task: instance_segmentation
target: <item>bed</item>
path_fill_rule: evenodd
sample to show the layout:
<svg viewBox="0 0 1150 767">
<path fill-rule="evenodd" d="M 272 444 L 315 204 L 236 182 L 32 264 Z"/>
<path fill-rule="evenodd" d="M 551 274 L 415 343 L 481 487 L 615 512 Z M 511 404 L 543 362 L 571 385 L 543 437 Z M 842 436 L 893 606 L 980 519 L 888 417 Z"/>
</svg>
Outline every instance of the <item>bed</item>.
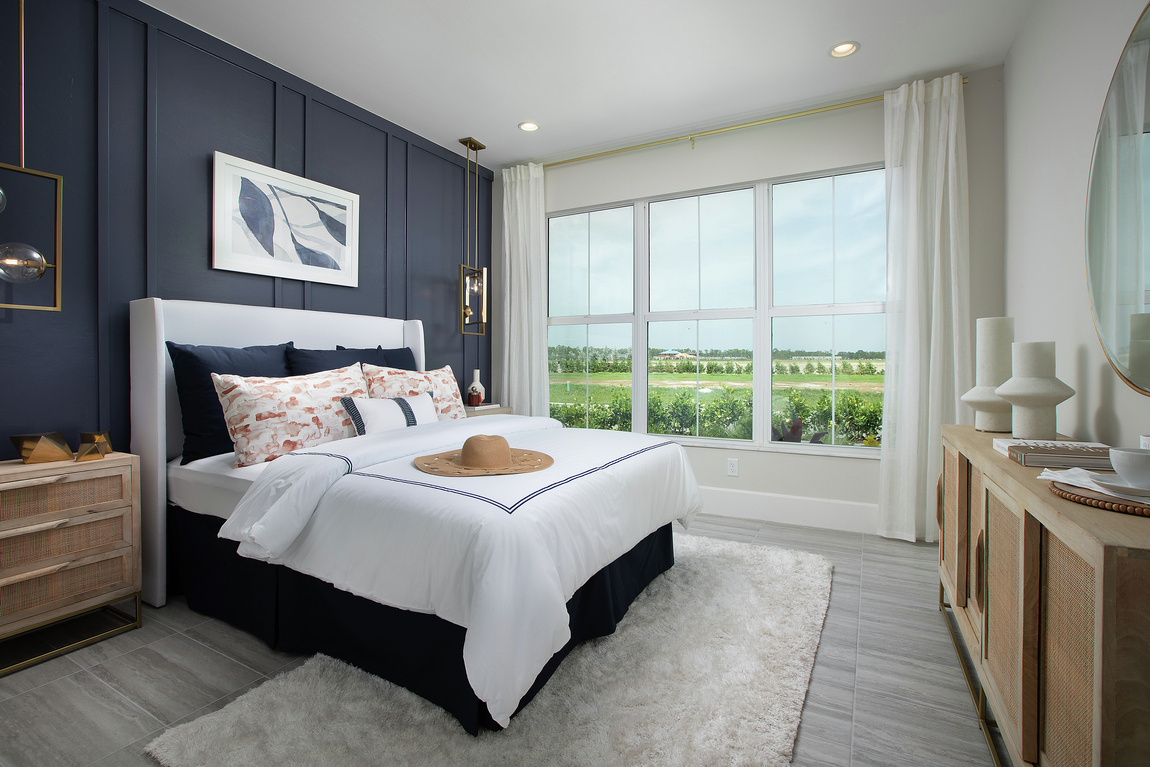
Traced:
<svg viewBox="0 0 1150 767">
<path fill-rule="evenodd" d="M 636 595 L 674 562 L 669 520 L 690 518 L 699 509 L 698 488 L 678 444 L 641 435 L 563 430 L 557 422 L 512 415 L 420 425 L 406 434 L 368 435 L 301 450 L 270 463 L 234 469 L 220 456 L 179 466 L 183 435 L 172 367 L 164 342 L 238 347 L 294 341 L 298 348 L 408 347 L 418 371 L 425 369 L 422 324 L 418 321 L 150 298 L 132 302 L 132 450 L 141 457 L 145 601 L 159 606 L 172 594 L 184 593 L 191 607 L 254 633 L 273 647 L 298 653 L 326 652 L 404 686 L 451 712 L 468 731 L 506 726 L 511 715 L 529 701 L 578 641 L 611 633 Z M 412 457 L 458 446 L 467 435 L 504 432 L 515 445 L 555 455 L 556 468 L 524 476 L 429 481 L 412 467 Z M 264 549 L 249 532 L 281 514 L 274 498 L 261 506 L 261 487 L 301 487 L 300 511 L 274 533 L 282 543 Z M 416 533 L 413 519 L 437 532 Z M 452 488 L 451 482 L 487 483 Z"/>
</svg>

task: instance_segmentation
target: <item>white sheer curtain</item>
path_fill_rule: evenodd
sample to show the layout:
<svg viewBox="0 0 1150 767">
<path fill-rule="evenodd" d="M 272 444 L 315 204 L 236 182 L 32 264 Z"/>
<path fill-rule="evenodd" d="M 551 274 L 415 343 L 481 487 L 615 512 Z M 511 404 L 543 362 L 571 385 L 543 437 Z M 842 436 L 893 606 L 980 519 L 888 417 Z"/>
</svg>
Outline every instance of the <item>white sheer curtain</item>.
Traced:
<svg viewBox="0 0 1150 767">
<path fill-rule="evenodd" d="M 1124 359 L 1130 348 L 1130 314 L 1144 312 L 1145 268 L 1144 264 L 1143 133 L 1146 94 L 1147 64 L 1150 40 L 1128 45 L 1119 64 L 1102 113 L 1092 172 L 1089 207 L 1090 284 L 1099 332 L 1113 358 Z"/>
<path fill-rule="evenodd" d="M 546 253 L 547 235 L 544 195 L 544 176 L 542 164 L 529 164 L 503 169 L 503 246 L 500 263 L 501 305 L 499 328 L 504 352 L 502 362 L 503 400 L 519 415 L 548 416 L 547 337 L 546 297 L 547 293 Z"/>
<path fill-rule="evenodd" d="M 961 75 L 955 74 L 928 82 L 918 81 L 884 93 L 888 237 L 887 349 L 880 475 L 879 534 L 891 538 L 937 540 L 938 528 L 935 519 L 936 485 L 940 469 L 942 423 L 971 422 L 973 414 L 958 399 L 972 384 L 969 327 L 969 249 L 966 144 Z"/>
</svg>

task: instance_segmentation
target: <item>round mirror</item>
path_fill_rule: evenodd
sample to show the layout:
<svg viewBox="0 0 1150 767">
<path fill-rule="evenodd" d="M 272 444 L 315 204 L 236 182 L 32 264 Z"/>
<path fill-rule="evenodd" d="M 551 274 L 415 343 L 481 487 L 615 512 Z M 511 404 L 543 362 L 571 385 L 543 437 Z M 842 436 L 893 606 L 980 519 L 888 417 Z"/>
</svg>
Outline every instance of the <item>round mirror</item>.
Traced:
<svg viewBox="0 0 1150 767">
<path fill-rule="evenodd" d="M 1104 104 L 1095 143 L 1087 201 L 1086 238 L 1087 275 L 1094 322 L 1105 353 L 1117 373 L 1137 391 L 1150 396 L 1150 284 L 1150 241 L 1150 125 L 1147 120 L 1148 59 L 1150 55 L 1150 10 L 1140 20 L 1121 55 Z"/>
</svg>

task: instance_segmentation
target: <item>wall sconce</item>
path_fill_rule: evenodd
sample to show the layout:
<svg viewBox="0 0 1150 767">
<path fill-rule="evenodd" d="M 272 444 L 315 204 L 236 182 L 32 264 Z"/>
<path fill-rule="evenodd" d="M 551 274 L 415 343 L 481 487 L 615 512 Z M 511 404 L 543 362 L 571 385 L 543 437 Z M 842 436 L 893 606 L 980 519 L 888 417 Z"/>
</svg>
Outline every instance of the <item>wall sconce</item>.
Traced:
<svg viewBox="0 0 1150 767">
<path fill-rule="evenodd" d="M 52 304 L 18 304 L 0 303 L 0 309 L 19 309 L 60 311 L 62 294 L 61 267 L 63 181 L 61 176 L 25 168 L 25 77 L 24 0 L 20 0 L 19 7 L 19 166 L 0 164 L 0 223 L 0 272 L 0 279 L 9 283 L 24 284 L 36 281 L 49 269 L 55 270 Z M 51 263 L 37 248 L 24 243 L 45 230 L 49 205 L 53 212 L 54 238 Z"/>
<path fill-rule="evenodd" d="M 465 177 L 464 258 L 459 270 L 460 333 L 467 335 L 485 335 L 487 320 L 487 297 L 488 269 L 479 267 L 479 175 L 478 152 L 486 147 L 472 137 L 458 140 L 467 148 L 467 162 L 465 166 Z M 475 154 L 474 163 L 475 186 L 474 209 L 471 202 L 471 190 L 472 150 Z"/>
</svg>

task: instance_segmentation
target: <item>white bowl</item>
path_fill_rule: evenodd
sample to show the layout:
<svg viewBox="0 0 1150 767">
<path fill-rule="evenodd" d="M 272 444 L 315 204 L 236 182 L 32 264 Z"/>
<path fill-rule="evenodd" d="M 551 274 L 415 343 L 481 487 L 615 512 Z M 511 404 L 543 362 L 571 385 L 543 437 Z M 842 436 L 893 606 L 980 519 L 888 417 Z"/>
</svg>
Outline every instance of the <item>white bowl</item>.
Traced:
<svg viewBox="0 0 1150 767">
<path fill-rule="evenodd" d="M 1125 482 L 1132 487 L 1146 489 L 1150 488 L 1150 450 L 1131 448 L 1110 448 L 1110 458 L 1112 467 Z"/>
</svg>

